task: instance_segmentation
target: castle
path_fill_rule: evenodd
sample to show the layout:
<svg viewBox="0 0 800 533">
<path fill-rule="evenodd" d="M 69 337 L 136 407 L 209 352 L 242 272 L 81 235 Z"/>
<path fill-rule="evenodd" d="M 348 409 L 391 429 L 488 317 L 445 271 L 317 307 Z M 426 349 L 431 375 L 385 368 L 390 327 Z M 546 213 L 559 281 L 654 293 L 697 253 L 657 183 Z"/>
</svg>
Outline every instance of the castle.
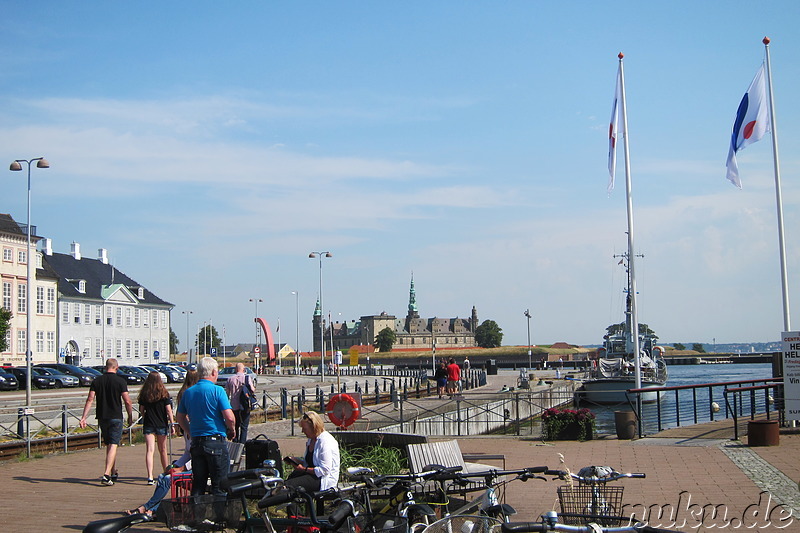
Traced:
<svg viewBox="0 0 800 533">
<path fill-rule="evenodd" d="M 345 352 L 355 345 L 372 345 L 380 331 L 387 327 L 394 331 L 397 339 L 394 345 L 395 349 L 414 348 L 429 349 L 435 345 L 440 348 L 467 347 L 475 347 L 475 330 L 479 324 L 476 309 L 473 305 L 470 318 L 420 318 L 417 307 L 413 276 L 411 278 L 408 311 L 404 319 L 384 312 L 378 315 L 363 316 L 357 321 L 335 322 L 329 326 L 322 315 L 319 299 L 317 302 L 312 321 L 314 351 L 320 352 L 321 333 L 324 327 L 325 349 L 329 350 L 332 342 L 333 349 Z"/>
</svg>

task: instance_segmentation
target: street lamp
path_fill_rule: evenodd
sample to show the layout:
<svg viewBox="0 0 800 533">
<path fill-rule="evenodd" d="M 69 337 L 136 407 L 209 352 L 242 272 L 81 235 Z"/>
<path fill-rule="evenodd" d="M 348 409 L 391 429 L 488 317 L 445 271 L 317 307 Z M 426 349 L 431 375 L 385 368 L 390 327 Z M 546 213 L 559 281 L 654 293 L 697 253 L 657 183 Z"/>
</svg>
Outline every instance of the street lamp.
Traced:
<svg viewBox="0 0 800 533">
<path fill-rule="evenodd" d="M 260 346 L 261 342 L 259 324 L 257 320 L 258 318 L 258 304 L 259 302 L 263 303 L 263 299 L 257 298 L 250 298 L 249 301 L 255 303 L 255 313 L 256 333 L 256 341 L 257 351 L 254 347 L 255 354 L 254 360 L 256 367 L 256 371 L 258 371 L 260 360 L 259 362 Z"/>
<path fill-rule="evenodd" d="M 189 315 L 193 314 L 193 311 L 189 310 L 187 311 L 182 311 L 181 313 L 186 315 L 186 331 L 187 353 L 187 363 L 191 363 L 191 349 L 189 339 Z"/>
<path fill-rule="evenodd" d="M 532 370 L 532 352 L 531 348 L 530 327 L 530 321 L 532 317 L 528 308 L 524 313 L 524 315 L 527 319 L 527 334 L 528 346 L 529 366 L 529 370 Z"/>
<path fill-rule="evenodd" d="M 295 374 L 298 374 L 299 358 L 299 291 L 292 291 L 291 293 L 296 296 L 296 336 L 295 359 Z"/>
<path fill-rule="evenodd" d="M 36 161 L 36 168 L 49 168 L 49 162 L 42 157 L 27 160 L 19 159 L 11 163 L 10 168 L 11 171 L 22 171 L 22 163 L 27 163 L 27 244 L 26 259 L 27 263 L 26 286 L 26 406 L 31 407 L 31 396 L 32 353 L 31 346 L 32 314 L 33 314 L 32 303 L 31 281 L 33 274 L 32 268 L 31 243 L 31 164 Z"/>
<path fill-rule="evenodd" d="M 324 316 L 322 281 L 322 265 L 323 257 L 329 258 L 333 257 L 331 252 L 327 251 L 312 251 L 308 257 L 313 258 L 319 257 L 320 274 L 319 275 L 319 289 L 320 311 L 321 322 L 320 341 L 321 365 L 320 363 L 321 373 L 321 381 L 324 381 L 325 373 L 324 375 L 325 364 L 324 357 L 325 353 L 324 344 Z"/>
</svg>

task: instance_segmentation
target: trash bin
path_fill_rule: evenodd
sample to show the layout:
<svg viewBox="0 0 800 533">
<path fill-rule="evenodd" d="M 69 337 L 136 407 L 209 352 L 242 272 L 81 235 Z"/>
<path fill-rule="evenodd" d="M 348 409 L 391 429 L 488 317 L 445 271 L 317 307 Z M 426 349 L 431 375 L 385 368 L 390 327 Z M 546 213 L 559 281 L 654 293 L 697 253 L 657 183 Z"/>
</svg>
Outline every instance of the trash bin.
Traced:
<svg viewBox="0 0 800 533">
<path fill-rule="evenodd" d="M 748 422 L 748 445 L 752 447 L 761 446 L 779 446 L 779 426 L 778 421 L 768 420 L 754 420 Z"/>
<path fill-rule="evenodd" d="M 490 359 L 486 361 L 486 371 L 487 375 L 497 375 L 498 371 L 497 364 L 495 359 Z"/>
<path fill-rule="evenodd" d="M 615 426 L 618 439 L 625 440 L 632 440 L 636 435 L 636 417 L 634 411 L 615 411 Z"/>
</svg>

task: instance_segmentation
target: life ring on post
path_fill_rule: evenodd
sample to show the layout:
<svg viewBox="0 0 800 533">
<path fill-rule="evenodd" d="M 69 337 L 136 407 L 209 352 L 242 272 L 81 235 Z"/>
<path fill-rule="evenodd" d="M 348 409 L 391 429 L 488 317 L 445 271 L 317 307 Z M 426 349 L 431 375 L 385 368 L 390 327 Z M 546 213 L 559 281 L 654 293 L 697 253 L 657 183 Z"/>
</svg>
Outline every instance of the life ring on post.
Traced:
<svg viewBox="0 0 800 533">
<path fill-rule="evenodd" d="M 360 417 L 360 410 L 358 402 L 351 395 L 344 393 L 340 393 L 332 396 L 329 401 L 326 407 L 326 413 L 331 422 L 338 427 L 342 428 L 350 426 Z"/>
</svg>

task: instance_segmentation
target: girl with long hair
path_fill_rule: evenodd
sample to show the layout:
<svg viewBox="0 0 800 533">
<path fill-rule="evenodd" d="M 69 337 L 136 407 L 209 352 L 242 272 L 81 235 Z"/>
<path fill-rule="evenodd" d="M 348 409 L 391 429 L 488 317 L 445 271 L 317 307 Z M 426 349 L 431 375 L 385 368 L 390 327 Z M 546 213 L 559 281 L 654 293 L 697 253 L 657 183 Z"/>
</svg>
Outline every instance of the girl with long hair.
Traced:
<svg viewBox="0 0 800 533">
<path fill-rule="evenodd" d="M 172 400 L 158 372 L 153 371 L 149 373 L 142 387 L 138 396 L 146 447 L 145 458 L 148 485 L 154 485 L 153 466 L 153 456 L 157 445 L 162 466 L 162 470 L 166 469 L 169 464 L 167 448 L 167 438 L 174 430 L 174 418 L 172 406 Z"/>
</svg>

